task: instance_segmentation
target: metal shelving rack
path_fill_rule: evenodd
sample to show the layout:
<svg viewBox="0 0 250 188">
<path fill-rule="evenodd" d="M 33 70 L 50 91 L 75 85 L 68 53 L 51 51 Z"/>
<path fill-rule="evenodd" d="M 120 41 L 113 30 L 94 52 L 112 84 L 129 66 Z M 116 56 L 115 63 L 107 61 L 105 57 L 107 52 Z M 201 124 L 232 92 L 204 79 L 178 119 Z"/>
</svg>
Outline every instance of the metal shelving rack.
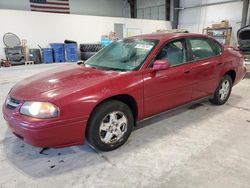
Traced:
<svg viewBox="0 0 250 188">
<path fill-rule="evenodd" d="M 203 34 L 207 34 L 207 35 L 211 36 L 217 40 L 221 43 L 227 46 L 231 45 L 230 44 L 231 37 L 232 33 L 232 27 L 228 27 L 226 28 L 204 28 L 203 30 Z"/>
</svg>

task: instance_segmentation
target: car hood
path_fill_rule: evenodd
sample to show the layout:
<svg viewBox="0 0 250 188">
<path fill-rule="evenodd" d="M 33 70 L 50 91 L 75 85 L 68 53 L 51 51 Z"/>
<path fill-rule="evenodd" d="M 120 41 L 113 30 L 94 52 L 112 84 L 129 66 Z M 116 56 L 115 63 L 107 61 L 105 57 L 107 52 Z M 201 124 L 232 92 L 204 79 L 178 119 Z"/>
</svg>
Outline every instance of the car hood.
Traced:
<svg viewBox="0 0 250 188">
<path fill-rule="evenodd" d="M 100 84 L 105 81 L 109 80 L 116 76 L 120 74 L 119 72 L 111 71 L 105 71 L 79 65 L 64 65 L 62 67 L 45 72 L 43 72 L 25 79 L 16 84 L 12 89 L 10 93 L 13 98 L 21 100 L 44 100 L 48 101 L 52 98 L 64 95 L 75 92 L 79 90 L 83 90 L 92 86 Z"/>
</svg>

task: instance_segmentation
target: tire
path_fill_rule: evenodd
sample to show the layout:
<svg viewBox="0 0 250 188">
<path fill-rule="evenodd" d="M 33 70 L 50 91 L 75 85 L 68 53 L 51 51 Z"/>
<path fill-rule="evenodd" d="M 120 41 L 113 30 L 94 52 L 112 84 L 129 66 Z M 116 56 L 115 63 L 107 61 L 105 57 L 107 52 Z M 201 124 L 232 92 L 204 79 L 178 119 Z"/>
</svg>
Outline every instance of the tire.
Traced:
<svg viewBox="0 0 250 188">
<path fill-rule="evenodd" d="M 97 53 L 95 52 L 81 52 L 81 60 L 86 60 L 90 58 L 91 57 Z"/>
<path fill-rule="evenodd" d="M 110 151 L 115 149 L 119 147 L 125 143 L 130 135 L 132 131 L 134 124 L 134 120 L 133 115 L 130 108 L 126 104 L 116 100 L 112 100 L 99 105 L 92 114 L 88 123 L 86 135 L 88 141 L 90 145 L 99 150 L 104 151 Z"/>
<path fill-rule="evenodd" d="M 101 48 L 102 50 L 102 45 L 100 44 L 80 44 L 80 51 L 83 52 L 98 52 Z"/>
<path fill-rule="evenodd" d="M 226 103 L 230 96 L 232 88 L 233 82 L 232 83 L 232 78 L 228 75 L 224 75 L 224 76 L 221 80 L 218 87 L 215 92 L 213 98 L 211 99 L 210 100 L 211 103 L 217 105 L 222 105 Z"/>
</svg>

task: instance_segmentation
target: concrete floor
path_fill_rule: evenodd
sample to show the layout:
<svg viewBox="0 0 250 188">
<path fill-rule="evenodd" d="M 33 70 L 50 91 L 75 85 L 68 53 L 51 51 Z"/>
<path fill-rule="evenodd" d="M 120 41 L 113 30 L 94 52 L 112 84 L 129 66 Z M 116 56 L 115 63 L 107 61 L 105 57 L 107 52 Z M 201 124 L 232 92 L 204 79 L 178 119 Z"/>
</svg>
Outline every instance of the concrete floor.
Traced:
<svg viewBox="0 0 250 188">
<path fill-rule="evenodd" d="M 230 99 L 226 105 L 218 107 L 206 102 L 187 108 L 182 109 L 146 122 L 133 132 L 127 143 L 117 150 L 106 153 L 98 153 L 94 151 L 87 145 L 71 147 L 62 149 L 50 149 L 40 153 L 41 149 L 26 145 L 9 131 L 1 114 L 0 114 L 0 188 L 11 187 L 55 187 L 120 187 L 149 187 L 192 188 L 196 187 L 209 188 L 237 188 L 250 187 L 250 94 L 250 79 L 245 79 L 234 88 Z M 53 68 L 61 66 L 60 64 L 51 64 L 49 65 L 42 65 L 20 66 L 8 68 L 0 68 L 0 103 L 4 102 L 5 97 L 12 86 L 22 78 Z"/>
</svg>

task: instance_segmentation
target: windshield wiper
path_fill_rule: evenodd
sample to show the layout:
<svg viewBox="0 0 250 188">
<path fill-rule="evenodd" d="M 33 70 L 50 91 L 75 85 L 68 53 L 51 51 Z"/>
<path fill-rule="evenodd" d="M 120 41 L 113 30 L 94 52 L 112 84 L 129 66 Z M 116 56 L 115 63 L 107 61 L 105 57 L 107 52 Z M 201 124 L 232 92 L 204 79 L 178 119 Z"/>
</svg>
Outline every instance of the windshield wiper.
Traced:
<svg viewBox="0 0 250 188">
<path fill-rule="evenodd" d="M 93 65 L 85 64 L 85 66 L 90 68 L 102 70 L 107 70 L 122 71 L 127 71 L 129 70 L 116 68 L 110 67 L 106 67 L 95 65 Z"/>
<path fill-rule="evenodd" d="M 104 70 L 108 70 L 121 71 L 128 71 L 126 70 L 117 68 L 107 67 L 102 67 L 100 68 Z"/>
<path fill-rule="evenodd" d="M 77 64 L 80 65 L 84 65 L 85 67 L 85 61 L 78 61 Z"/>
</svg>

